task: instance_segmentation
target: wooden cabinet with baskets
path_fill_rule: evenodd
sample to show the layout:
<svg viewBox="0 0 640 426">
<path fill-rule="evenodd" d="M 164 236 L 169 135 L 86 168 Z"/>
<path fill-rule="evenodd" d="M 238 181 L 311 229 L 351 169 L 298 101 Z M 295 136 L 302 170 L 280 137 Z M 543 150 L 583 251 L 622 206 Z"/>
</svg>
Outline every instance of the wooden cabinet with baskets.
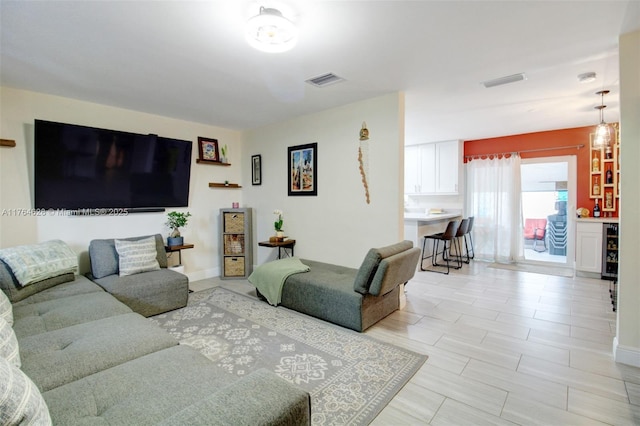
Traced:
<svg viewBox="0 0 640 426">
<path fill-rule="evenodd" d="M 220 232 L 221 236 L 220 245 L 220 251 L 221 279 L 235 279 L 248 277 L 252 271 L 252 240 L 251 229 L 252 221 L 250 208 L 240 208 L 236 209 L 220 209 Z"/>
</svg>

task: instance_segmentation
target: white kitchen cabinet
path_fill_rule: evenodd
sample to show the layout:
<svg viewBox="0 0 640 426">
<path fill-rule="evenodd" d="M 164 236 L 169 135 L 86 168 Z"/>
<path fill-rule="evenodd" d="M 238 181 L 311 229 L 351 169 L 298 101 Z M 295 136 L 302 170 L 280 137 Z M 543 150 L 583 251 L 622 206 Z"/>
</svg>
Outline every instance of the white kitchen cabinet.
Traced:
<svg viewBox="0 0 640 426">
<path fill-rule="evenodd" d="M 414 145 L 405 147 L 405 194 L 427 194 L 450 195 L 458 194 L 461 165 L 460 149 L 461 141 L 451 141 Z"/>
<path fill-rule="evenodd" d="M 578 221 L 576 225 L 576 271 L 589 272 L 597 274 L 601 274 L 602 260 L 602 251 L 603 225 L 601 221 L 587 222 Z"/>
</svg>

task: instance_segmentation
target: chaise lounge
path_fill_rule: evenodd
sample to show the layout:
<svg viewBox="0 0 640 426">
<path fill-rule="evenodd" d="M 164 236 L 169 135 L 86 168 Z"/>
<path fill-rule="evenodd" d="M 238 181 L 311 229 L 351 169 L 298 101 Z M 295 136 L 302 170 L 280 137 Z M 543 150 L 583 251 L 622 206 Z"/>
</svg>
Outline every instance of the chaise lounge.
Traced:
<svg viewBox="0 0 640 426">
<path fill-rule="evenodd" d="M 361 332 L 365 330 L 400 307 L 400 288 L 414 276 L 420 255 L 420 249 L 413 247 L 412 241 L 405 241 L 385 247 L 369 249 L 359 269 L 302 259 L 292 258 L 278 260 L 264 264 L 257 268 L 248 280 L 256 286 L 258 295 L 266 298 L 269 303 L 276 304 Z M 273 287 L 281 287 L 280 298 L 274 296 Z M 277 269 L 290 270 L 279 278 Z M 300 269 L 299 264 L 305 266 Z"/>
</svg>

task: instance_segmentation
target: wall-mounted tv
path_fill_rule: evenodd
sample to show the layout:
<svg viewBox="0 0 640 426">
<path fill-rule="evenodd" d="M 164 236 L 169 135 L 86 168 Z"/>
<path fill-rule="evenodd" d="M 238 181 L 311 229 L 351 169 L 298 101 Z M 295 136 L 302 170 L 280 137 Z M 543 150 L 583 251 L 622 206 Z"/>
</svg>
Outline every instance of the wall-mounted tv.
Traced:
<svg viewBox="0 0 640 426">
<path fill-rule="evenodd" d="M 150 209 L 170 207 L 184 207 L 188 205 L 192 142 L 161 137 L 40 120 L 35 120 L 34 151 L 34 163 L 35 209 L 90 209 L 103 208 Z"/>
</svg>

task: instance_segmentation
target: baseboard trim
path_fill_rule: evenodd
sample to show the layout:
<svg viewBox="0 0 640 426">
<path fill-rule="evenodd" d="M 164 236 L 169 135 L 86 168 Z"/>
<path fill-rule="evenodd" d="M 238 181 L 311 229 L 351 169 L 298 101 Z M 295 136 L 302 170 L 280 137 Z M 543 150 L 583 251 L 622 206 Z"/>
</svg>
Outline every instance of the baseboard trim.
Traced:
<svg viewBox="0 0 640 426">
<path fill-rule="evenodd" d="M 640 367 L 640 348 L 636 348 L 625 346 L 619 345 L 617 337 L 615 337 L 613 341 L 613 350 L 614 360 L 619 363 L 630 365 L 636 367 Z"/>
</svg>

